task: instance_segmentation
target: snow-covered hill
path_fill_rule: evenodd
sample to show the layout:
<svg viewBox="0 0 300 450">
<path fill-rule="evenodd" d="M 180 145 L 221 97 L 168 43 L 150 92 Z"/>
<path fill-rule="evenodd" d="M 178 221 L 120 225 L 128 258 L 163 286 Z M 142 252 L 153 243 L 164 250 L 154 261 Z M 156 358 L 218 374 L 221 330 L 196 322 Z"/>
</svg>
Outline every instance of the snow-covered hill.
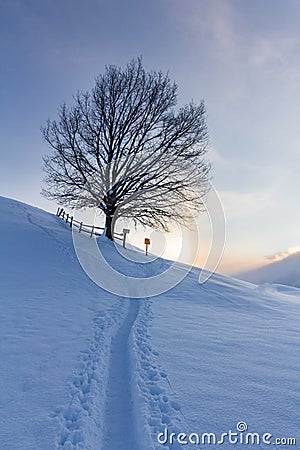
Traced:
<svg viewBox="0 0 300 450">
<path fill-rule="evenodd" d="M 70 228 L 58 218 L 46 212 L 6 198 L 0 199 L 1 266 L 0 317 L 1 322 L 0 449 L 11 450 L 43 450 L 58 449 L 113 450 L 190 449 L 208 447 L 206 433 L 214 433 L 222 448 L 243 449 L 247 431 L 243 431 L 247 424 L 249 433 L 259 433 L 260 440 L 265 432 L 273 435 L 267 439 L 273 444 L 276 438 L 299 438 L 299 345 L 300 297 L 296 288 L 283 293 L 275 287 L 271 290 L 215 274 L 204 286 L 198 283 L 199 269 L 193 269 L 183 281 L 171 290 L 151 299 L 132 299 L 116 297 L 100 288 L 90 280 L 79 265 L 73 247 Z M 168 266 L 168 262 L 160 259 L 146 265 L 142 255 L 135 256 L 139 262 L 127 261 L 106 239 L 100 239 L 101 250 L 117 269 L 125 269 L 137 276 L 150 276 Z M 245 448 L 271 448 L 262 442 Z M 193 445 L 197 438 L 206 440 L 204 446 Z M 287 448 L 286 444 L 275 448 Z"/>
<path fill-rule="evenodd" d="M 296 252 L 281 260 L 253 270 L 239 274 L 238 277 L 243 280 L 258 284 L 265 283 L 277 284 L 281 284 L 300 288 L 300 252 Z"/>
</svg>

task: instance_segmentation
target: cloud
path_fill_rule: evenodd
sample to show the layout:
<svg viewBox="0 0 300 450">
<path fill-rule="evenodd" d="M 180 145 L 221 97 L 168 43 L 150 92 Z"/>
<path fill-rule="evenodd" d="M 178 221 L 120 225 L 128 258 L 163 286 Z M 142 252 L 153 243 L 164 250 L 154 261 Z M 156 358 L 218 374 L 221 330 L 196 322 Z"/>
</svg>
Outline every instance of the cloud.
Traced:
<svg viewBox="0 0 300 450">
<path fill-rule="evenodd" d="M 255 17 L 251 12 L 255 11 L 255 6 L 246 3 L 242 6 L 231 0 L 221 0 L 207 1 L 191 0 L 184 2 L 174 0 L 172 9 L 173 14 L 202 49 L 211 57 L 217 59 L 231 69 L 239 67 L 247 67 L 260 68 L 283 64 L 297 49 L 300 41 L 298 33 L 294 30 L 283 27 L 271 28 L 266 20 L 265 26 L 257 25 Z"/>
<path fill-rule="evenodd" d="M 216 0 L 212 8 L 212 2 L 207 10 L 207 16 L 201 14 L 197 16 L 198 20 L 197 22 L 199 26 L 203 26 L 207 33 L 214 48 L 215 56 L 222 60 L 226 60 L 229 58 L 233 58 L 237 47 L 237 36 L 234 29 L 234 21 L 235 13 L 229 1 L 224 0 Z"/>
<path fill-rule="evenodd" d="M 288 251 L 283 251 L 270 255 L 266 255 L 265 257 L 267 260 L 274 261 L 283 259 L 289 255 Z"/>
<path fill-rule="evenodd" d="M 276 36 L 271 37 L 273 38 L 259 37 L 255 39 L 251 49 L 251 56 L 250 61 L 253 65 L 258 66 L 265 66 L 275 64 L 283 64 L 295 48 L 299 42 L 296 37 L 290 36 L 284 37 Z"/>
<path fill-rule="evenodd" d="M 217 0 L 210 2 L 195 0 L 191 0 L 187 2 L 183 2 L 180 0 L 176 0 L 172 2 L 172 14 L 178 22 L 179 21 L 195 42 L 201 47 L 206 49 L 208 53 L 222 60 L 232 57 L 236 46 L 236 40 L 237 36 L 234 30 L 234 19 L 235 11 L 229 0 Z"/>
<path fill-rule="evenodd" d="M 265 256 L 266 259 L 273 261 L 278 261 L 283 259 L 293 254 L 298 253 L 300 252 L 300 245 L 290 247 L 288 250 L 278 252 L 274 254 Z"/>
<path fill-rule="evenodd" d="M 295 245 L 297 246 L 290 247 L 288 250 L 289 254 L 292 254 L 300 252 L 300 245 Z"/>
<path fill-rule="evenodd" d="M 273 189 L 267 188 L 259 190 L 250 192 L 242 193 L 235 191 L 219 191 L 219 193 L 224 209 L 227 218 L 247 217 L 248 215 L 252 215 L 261 211 L 265 211 L 266 208 L 276 204 L 274 197 Z"/>
</svg>

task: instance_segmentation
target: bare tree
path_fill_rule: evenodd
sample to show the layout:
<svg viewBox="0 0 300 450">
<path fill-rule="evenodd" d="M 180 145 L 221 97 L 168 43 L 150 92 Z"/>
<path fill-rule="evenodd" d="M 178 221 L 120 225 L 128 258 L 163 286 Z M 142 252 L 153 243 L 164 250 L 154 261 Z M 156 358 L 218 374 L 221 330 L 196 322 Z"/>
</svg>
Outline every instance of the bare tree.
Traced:
<svg viewBox="0 0 300 450">
<path fill-rule="evenodd" d="M 130 217 L 137 223 L 167 230 L 171 221 L 187 224 L 193 215 L 203 208 L 203 198 L 208 188 L 208 177 L 210 166 L 203 158 L 206 152 L 208 137 L 207 133 L 205 107 L 203 101 L 198 105 L 192 103 L 175 110 L 177 99 L 177 85 L 171 82 L 169 76 L 159 72 L 146 72 L 140 58 L 130 62 L 124 70 L 115 66 L 107 66 L 104 74 L 97 77 L 92 92 L 80 93 L 74 98 L 74 105 L 69 108 L 65 105 L 60 107 L 57 121 L 48 121 L 42 131 L 45 139 L 52 149 L 51 155 L 44 158 L 46 177 L 46 186 L 42 192 L 47 198 L 55 200 L 64 206 L 79 207 L 98 207 L 106 216 L 106 236 L 112 240 L 115 222 L 120 217 Z"/>
</svg>

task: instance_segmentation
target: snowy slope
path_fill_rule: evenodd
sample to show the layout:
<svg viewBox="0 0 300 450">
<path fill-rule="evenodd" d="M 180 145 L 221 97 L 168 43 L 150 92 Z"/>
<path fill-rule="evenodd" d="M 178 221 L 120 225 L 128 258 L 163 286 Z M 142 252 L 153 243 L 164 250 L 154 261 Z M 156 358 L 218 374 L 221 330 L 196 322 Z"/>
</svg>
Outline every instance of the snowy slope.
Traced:
<svg viewBox="0 0 300 450">
<path fill-rule="evenodd" d="M 300 252 L 292 254 L 285 258 L 262 267 L 246 272 L 239 274 L 238 278 L 257 284 L 262 283 L 273 283 L 286 285 L 300 288 Z"/>
<path fill-rule="evenodd" d="M 89 279 L 79 265 L 73 248 L 70 228 L 59 219 L 48 213 L 12 200 L 0 198 L 1 265 L 0 308 L 1 319 L 0 448 L 11 450 L 50 449 L 117 450 L 185 449 L 204 448 L 190 444 L 160 444 L 157 439 L 158 432 L 162 443 L 166 433 L 205 433 L 214 432 L 218 438 L 230 429 L 236 432 L 236 423 L 243 421 L 248 424 L 248 431 L 272 434 L 272 444 L 277 437 L 300 439 L 298 429 L 300 397 L 298 388 L 299 370 L 299 343 L 300 297 L 297 289 L 266 289 L 215 274 L 205 285 L 198 285 L 199 269 L 193 269 L 184 281 L 169 291 L 151 299 L 130 299 L 117 297 L 101 289 Z M 111 243 L 100 239 L 101 249 L 113 266 L 119 270 L 140 277 L 155 274 L 169 266 L 169 262 L 158 259 L 146 265 L 144 255 L 134 254 L 137 262 L 125 260 L 126 254 L 117 252 Z M 229 443 L 225 439 L 224 448 L 243 449 L 245 445 Z M 142 281 L 136 288 L 136 295 L 141 296 L 144 286 Z M 247 448 L 271 448 L 266 444 L 259 444 Z M 178 270 L 184 270 L 184 266 L 178 264 Z M 239 432 L 239 440 L 246 433 Z M 285 444 L 275 448 L 288 448 Z"/>
</svg>

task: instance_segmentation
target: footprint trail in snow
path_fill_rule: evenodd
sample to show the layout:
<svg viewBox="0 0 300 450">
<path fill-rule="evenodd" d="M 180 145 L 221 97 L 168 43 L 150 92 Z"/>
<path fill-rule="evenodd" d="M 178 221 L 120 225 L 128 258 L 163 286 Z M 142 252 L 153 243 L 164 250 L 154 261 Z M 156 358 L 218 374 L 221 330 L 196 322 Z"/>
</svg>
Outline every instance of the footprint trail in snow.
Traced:
<svg viewBox="0 0 300 450">
<path fill-rule="evenodd" d="M 129 313 L 117 333 L 112 342 L 111 351 L 111 356 L 109 370 L 109 378 L 106 402 L 105 419 L 103 445 L 103 450 L 137 450 L 133 426 L 133 413 L 131 391 L 131 370 L 129 360 L 129 353 L 128 344 L 130 332 L 138 314 L 140 304 L 140 300 L 132 299 L 130 303 Z"/>
</svg>

